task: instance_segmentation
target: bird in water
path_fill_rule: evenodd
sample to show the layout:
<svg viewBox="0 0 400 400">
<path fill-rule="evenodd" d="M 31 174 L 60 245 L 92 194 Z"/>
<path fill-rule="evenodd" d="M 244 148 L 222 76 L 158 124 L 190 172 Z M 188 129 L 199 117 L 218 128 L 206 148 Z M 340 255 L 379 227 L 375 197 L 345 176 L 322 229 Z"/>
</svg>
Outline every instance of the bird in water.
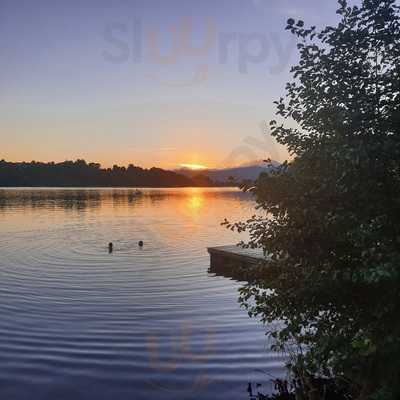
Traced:
<svg viewBox="0 0 400 400">
<path fill-rule="evenodd" d="M 108 245 L 108 250 L 110 255 L 113 251 L 113 244 L 111 241 Z"/>
<path fill-rule="evenodd" d="M 138 243 L 139 248 L 140 247 L 143 247 L 144 243 L 141 239 Z"/>
</svg>

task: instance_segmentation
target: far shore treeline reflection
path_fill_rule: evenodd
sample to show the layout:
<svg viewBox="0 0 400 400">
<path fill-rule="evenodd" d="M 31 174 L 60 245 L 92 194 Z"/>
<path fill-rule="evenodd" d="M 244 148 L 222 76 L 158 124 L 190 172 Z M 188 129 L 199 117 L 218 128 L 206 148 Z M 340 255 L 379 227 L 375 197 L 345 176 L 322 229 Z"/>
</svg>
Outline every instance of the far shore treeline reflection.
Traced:
<svg viewBox="0 0 400 400">
<path fill-rule="evenodd" d="M 207 177 L 200 174 L 192 177 L 188 177 L 175 172 L 156 168 L 145 169 L 131 164 L 127 167 L 122 167 L 115 165 L 111 168 L 102 168 L 100 164 L 96 163 L 88 163 L 84 160 L 66 161 L 58 163 L 29 162 L 14 163 L 0 160 L 0 186 L 3 187 L 193 187 L 228 186 L 220 182 L 214 182 Z"/>
</svg>

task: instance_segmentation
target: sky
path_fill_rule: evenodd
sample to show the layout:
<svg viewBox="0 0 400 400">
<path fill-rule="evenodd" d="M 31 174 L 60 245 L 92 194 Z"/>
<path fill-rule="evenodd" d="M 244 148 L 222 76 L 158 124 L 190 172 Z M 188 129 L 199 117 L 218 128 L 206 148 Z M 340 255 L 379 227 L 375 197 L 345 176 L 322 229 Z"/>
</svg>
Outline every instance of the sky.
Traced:
<svg viewBox="0 0 400 400">
<path fill-rule="evenodd" d="M 0 0 L 0 133 L 1 145 L 0 158 L 9 161 L 58 161 L 82 159 L 105 166 L 134 164 L 148 168 L 154 166 L 171 169 L 183 164 L 196 164 L 211 167 L 233 166 L 268 157 L 281 161 L 288 157 L 286 150 L 275 142 L 262 125 L 274 117 L 273 101 L 284 95 L 285 84 L 290 78 L 289 69 L 297 60 L 296 41 L 285 29 L 287 18 L 304 19 L 306 24 L 321 26 L 336 23 L 336 0 L 35 0 Z"/>
</svg>

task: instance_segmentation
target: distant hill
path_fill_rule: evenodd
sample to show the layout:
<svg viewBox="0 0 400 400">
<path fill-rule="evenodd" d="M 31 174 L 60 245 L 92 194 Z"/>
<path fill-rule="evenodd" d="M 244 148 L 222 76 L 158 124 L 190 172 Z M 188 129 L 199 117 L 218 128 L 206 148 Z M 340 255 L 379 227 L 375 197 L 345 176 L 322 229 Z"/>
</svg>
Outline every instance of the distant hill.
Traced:
<svg viewBox="0 0 400 400">
<path fill-rule="evenodd" d="M 199 175 L 206 177 L 210 179 L 215 182 L 224 183 L 231 182 L 232 180 L 236 182 L 241 182 L 244 180 L 255 180 L 259 177 L 260 173 L 269 171 L 273 168 L 275 168 L 280 164 L 274 160 L 269 164 L 262 161 L 255 161 L 252 163 L 248 163 L 237 167 L 231 168 L 213 169 L 209 169 L 200 171 L 196 171 L 183 168 L 175 170 L 175 172 L 185 175 L 188 177 L 195 177 Z"/>
<path fill-rule="evenodd" d="M 203 186 L 214 186 L 214 184 L 208 177 L 191 177 L 171 171 L 155 168 L 145 169 L 132 165 L 125 167 L 114 166 L 113 168 L 101 168 L 100 164 L 94 163 L 88 163 L 84 160 L 71 161 L 67 161 L 59 163 L 26 162 L 16 163 L 9 162 L 2 160 L 0 163 L 0 187 L 97 187 L 180 187 Z"/>
</svg>

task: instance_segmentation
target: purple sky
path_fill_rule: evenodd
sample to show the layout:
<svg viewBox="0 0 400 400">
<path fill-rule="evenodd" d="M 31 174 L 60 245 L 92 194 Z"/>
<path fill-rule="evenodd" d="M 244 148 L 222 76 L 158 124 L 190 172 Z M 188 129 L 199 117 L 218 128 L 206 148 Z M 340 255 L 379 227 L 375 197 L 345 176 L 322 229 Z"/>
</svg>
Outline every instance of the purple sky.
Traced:
<svg viewBox="0 0 400 400">
<path fill-rule="evenodd" d="M 155 165 L 171 169 L 184 162 L 212 166 L 233 165 L 268 156 L 281 160 L 287 157 L 286 151 L 274 143 L 270 136 L 261 134 L 260 123 L 273 117 L 274 110 L 272 101 L 283 95 L 290 66 L 296 62 L 297 54 L 294 40 L 284 28 L 288 17 L 304 19 L 307 24 L 320 26 L 336 23 L 336 0 L 304 0 L 92 0 L 0 0 L 0 101 L 1 113 L 0 132 L 2 143 L 0 158 L 12 161 L 45 161 L 84 158 L 89 161 L 98 161 L 105 165 L 132 163 L 148 167 Z"/>
</svg>

